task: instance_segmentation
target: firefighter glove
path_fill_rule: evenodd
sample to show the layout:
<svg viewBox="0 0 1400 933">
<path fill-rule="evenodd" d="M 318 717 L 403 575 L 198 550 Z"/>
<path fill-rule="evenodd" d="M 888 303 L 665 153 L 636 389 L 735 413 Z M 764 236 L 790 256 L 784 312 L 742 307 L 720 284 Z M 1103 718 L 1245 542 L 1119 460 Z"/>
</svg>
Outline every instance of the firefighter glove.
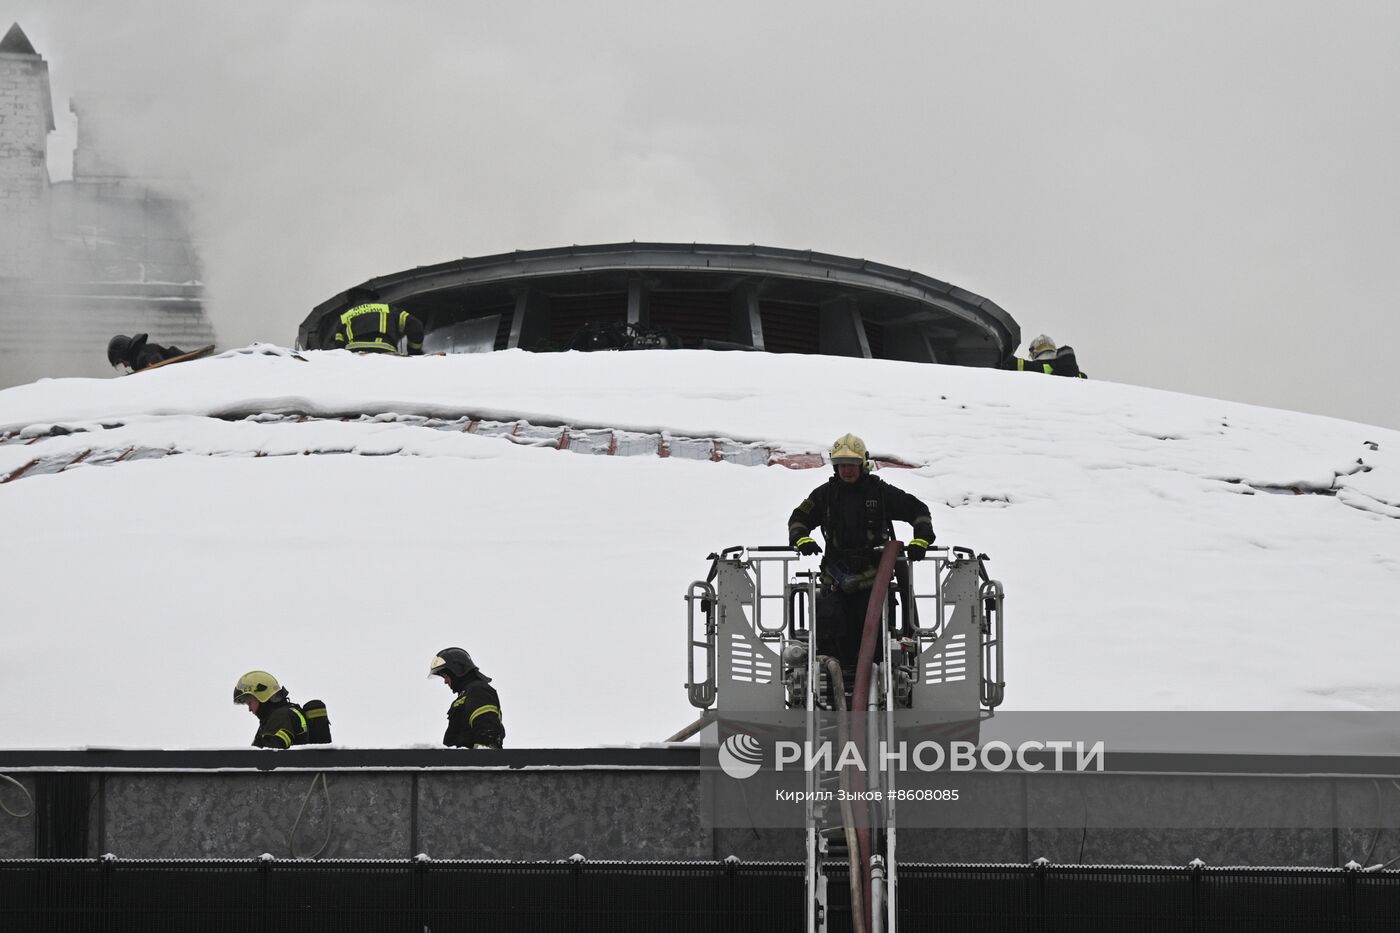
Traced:
<svg viewBox="0 0 1400 933">
<path fill-rule="evenodd" d="M 920 561 L 924 559 L 926 551 L 931 543 L 921 538 L 915 538 L 907 545 L 906 552 L 907 556 L 910 561 Z"/>
<path fill-rule="evenodd" d="M 796 541 L 794 545 L 800 554 L 804 556 L 812 556 L 820 554 L 822 549 L 810 536 L 804 536 Z"/>
</svg>

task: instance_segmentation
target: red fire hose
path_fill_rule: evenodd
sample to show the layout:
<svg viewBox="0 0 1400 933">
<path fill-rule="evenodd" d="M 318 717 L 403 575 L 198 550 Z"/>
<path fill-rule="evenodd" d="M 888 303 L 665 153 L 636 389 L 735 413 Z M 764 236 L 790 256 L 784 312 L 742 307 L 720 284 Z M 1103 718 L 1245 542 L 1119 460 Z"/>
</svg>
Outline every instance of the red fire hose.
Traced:
<svg viewBox="0 0 1400 933">
<path fill-rule="evenodd" d="M 865 617 L 852 697 L 851 710 L 856 747 L 861 755 L 865 755 L 865 731 L 868 696 L 875 651 L 879 638 L 880 619 L 896 561 L 903 548 L 902 542 L 890 541 L 885 544 L 871 593 Z M 870 827 L 858 828 L 857 834 L 863 883 L 864 930 L 871 930 L 871 912 L 869 862 L 871 851 Z"/>
</svg>

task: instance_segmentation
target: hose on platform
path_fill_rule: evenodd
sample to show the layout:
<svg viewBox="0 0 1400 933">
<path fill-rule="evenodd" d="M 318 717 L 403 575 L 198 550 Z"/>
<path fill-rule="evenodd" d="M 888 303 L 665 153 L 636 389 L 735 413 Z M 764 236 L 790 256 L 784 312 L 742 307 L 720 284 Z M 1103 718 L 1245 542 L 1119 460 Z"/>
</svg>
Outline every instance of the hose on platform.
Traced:
<svg viewBox="0 0 1400 933">
<path fill-rule="evenodd" d="M 894 540 L 886 542 L 876 573 L 874 585 L 868 603 L 857 664 L 855 684 L 852 697 L 853 715 L 853 727 L 857 734 L 856 743 L 858 749 L 864 749 L 867 705 L 875 652 L 880 636 L 880 621 L 889 584 L 894 572 L 897 559 L 903 548 L 902 543 Z M 870 827 L 866 827 L 857 831 L 861 850 L 860 864 L 864 890 L 864 907 L 868 911 L 870 904 L 870 878 L 867 870 L 871 847 Z M 865 916 L 865 928 L 870 929 L 871 918 L 867 912 Z"/>
</svg>

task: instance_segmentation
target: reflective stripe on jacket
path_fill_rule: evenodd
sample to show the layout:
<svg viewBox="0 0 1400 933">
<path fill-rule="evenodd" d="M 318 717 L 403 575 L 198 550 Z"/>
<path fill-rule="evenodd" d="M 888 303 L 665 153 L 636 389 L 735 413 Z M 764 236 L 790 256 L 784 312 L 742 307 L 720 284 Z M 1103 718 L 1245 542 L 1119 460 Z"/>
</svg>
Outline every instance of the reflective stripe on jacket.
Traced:
<svg viewBox="0 0 1400 933">
<path fill-rule="evenodd" d="M 252 744 L 256 747 L 283 749 L 307 743 L 307 721 L 299 705 L 287 701 L 265 703 L 259 710 L 259 727 Z"/>
<path fill-rule="evenodd" d="M 365 352 L 384 352 L 397 353 L 400 337 L 407 337 L 408 355 L 419 355 L 422 351 L 423 328 L 421 323 L 407 311 L 394 311 L 387 303 L 365 303 L 350 308 L 341 314 L 334 338 L 337 348 Z"/>
<path fill-rule="evenodd" d="M 498 695 L 484 678 L 469 675 L 472 679 L 461 688 L 448 711 L 448 727 L 444 735 L 443 744 L 452 747 L 471 747 L 479 745 L 501 748 L 505 734 Z"/>
<path fill-rule="evenodd" d="M 893 521 L 910 523 L 914 537 L 929 541 L 934 539 L 930 510 L 920 499 L 872 475 L 866 474 L 852 484 L 834 476 L 812 492 L 790 515 L 788 525 L 790 545 L 820 528 L 827 545 L 820 566 L 828 583 L 855 576 L 867 578 L 853 582 L 862 587 L 873 581 L 874 570 L 880 559 L 879 549 L 889 537 Z"/>
</svg>

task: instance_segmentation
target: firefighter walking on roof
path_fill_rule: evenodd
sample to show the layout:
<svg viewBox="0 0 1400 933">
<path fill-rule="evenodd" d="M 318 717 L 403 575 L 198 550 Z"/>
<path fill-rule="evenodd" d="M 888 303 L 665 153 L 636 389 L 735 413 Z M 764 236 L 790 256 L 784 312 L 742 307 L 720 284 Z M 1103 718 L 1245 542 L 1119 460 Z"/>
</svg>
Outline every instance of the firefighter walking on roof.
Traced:
<svg viewBox="0 0 1400 933">
<path fill-rule="evenodd" d="M 283 749 L 308 743 L 308 723 L 302 708 L 289 700 L 287 690 L 268 672 L 255 670 L 244 674 L 234 686 L 233 702 L 247 707 L 258 719 L 259 723 L 252 743 L 255 747 Z"/>
<path fill-rule="evenodd" d="M 443 744 L 452 747 L 487 748 L 501 749 L 505 735 L 499 698 L 495 689 L 489 685 L 492 679 L 483 674 L 466 651 L 458 647 L 442 649 L 430 664 L 430 676 L 439 676 L 457 694 L 448 711 L 448 726 L 443 738 Z"/>
</svg>

